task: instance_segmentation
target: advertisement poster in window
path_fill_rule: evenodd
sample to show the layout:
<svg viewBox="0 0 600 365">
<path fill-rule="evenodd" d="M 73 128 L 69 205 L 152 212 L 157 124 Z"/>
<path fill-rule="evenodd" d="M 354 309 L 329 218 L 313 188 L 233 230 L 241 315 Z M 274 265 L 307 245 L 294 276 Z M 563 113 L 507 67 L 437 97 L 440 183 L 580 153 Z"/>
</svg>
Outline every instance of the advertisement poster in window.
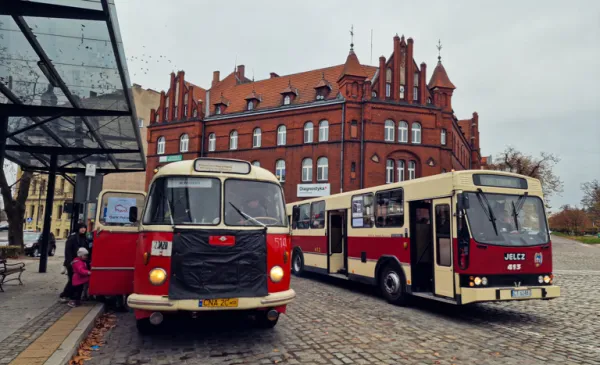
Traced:
<svg viewBox="0 0 600 365">
<path fill-rule="evenodd" d="M 120 223 L 129 224 L 129 211 L 130 207 L 136 206 L 136 198 L 129 198 L 109 197 L 107 204 L 106 223 Z"/>
<path fill-rule="evenodd" d="M 363 197 L 361 196 L 356 196 L 358 197 L 353 197 L 352 202 L 352 221 L 353 226 L 358 226 L 362 227 L 364 222 L 363 219 Z"/>
</svg>

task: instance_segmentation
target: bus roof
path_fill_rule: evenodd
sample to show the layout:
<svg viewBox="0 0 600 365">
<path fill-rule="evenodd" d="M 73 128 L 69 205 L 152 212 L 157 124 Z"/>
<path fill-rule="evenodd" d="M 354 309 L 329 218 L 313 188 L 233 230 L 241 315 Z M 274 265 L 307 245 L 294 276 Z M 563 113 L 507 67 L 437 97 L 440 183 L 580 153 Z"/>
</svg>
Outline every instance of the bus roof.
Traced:
<svg viewBox="0 0 600 365">
<path fill-rule="evenodd" d="M 287 204 L 288 208 L 288 215 L 292 205 L 304 204 L 325 199 L 329 201 L 340 199 L 345 201 L 347 197 L 371 192 L 400 188 L 405 188 L 404 196 L 406 201 L 422 200 L 451 195 L 455 190 L 474 191 L 480 188 L 484 191 L 488 192 L 509 193 L 515 193 L 527 191 L 528 194 L 543 197 L 541 182 L 537 179 L 518 174 L 500 171 L 486 170 L 462 170 L 425 177 L 401 182 L 393 183 L 366 188 L 359 190 L 354 190 L 329 196 L 314 198 L 295 202 Z M 474 183 L 473 176 L 477 174 L 518 177 L 527 180 L 527 189 L 508 188 L 487 186 L 479 186 Z M 340 207 L 347 205 L 341 201 L 339 203 Z M 333 206 L 339 205 L 334 202 Z"/>
<path fill-rule="evenodd" d="M 279 182 L 275 175 L 266 169 L 253 165 L 246 161 L 233 159 L 198 158 L 200 159 L 188 160 L 170 163 L 160 168 L 153 178 L 153 182 L 157 177 L 181 175 L 188 176 L 211 176 L 228 177 L 240 179 L 268 181 L 279 184 Z M 200 172 L 195 170 L 195 165 L 196 161 L 201 161 L 218 162 L 223 165 L 232 165 L 249 166 L 249 173 L 233 173 L 214 171 Z"/>
</svg>

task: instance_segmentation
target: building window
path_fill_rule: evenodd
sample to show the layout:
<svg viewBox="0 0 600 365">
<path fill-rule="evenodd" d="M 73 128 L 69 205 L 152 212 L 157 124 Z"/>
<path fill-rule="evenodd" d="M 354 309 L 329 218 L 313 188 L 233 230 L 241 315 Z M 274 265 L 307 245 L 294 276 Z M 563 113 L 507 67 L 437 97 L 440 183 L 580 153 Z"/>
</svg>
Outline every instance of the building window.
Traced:
<svg viewBox="0 0 600 365">
<path fill-rule="evenodd" d="M 377 92 L 376 91 L 372 91 L 372 98 L 377 98 Z"/>
<path fill-rule="evenodd" d="M 447 134 L 445 129 L 442 129 L 441 132 L 441 145 L 446 145 L 447 141 Z"/>
<path fill-rule="evenodd" d="M 387 98 L 391 97 L 391 85 L 390 83 L 386 83 L 386 96 Z"/>
<path fill-rule="evenodd" d="M 158 123 L 160 118 L 160 114 L 157 112 L 155 115 L 155 122 Z"/>
<path fill-rule="evenodd" d="M 254 166 L 260 167 L 260 162 L 258 161 L 253 161 L 252 164 Z"/>
<path fill-rule="evenodd" d="M 418 95 L 419 91 L 417 86 L 416 85 L 413 89 L 413 101 L 418 101 Z"/>
<path fill-rule="evenodd" d="M 312 143 L 313 141 L 313 123 L 311 122 L 307 122 L 304 126 L 304 143 Z"/>
<path fill-rule="evenodd" d="M 162 136 L 158 138 L 157 145 L 157 154 L 164 154 L 165 152 L 165 146 L 166 144 L 165 137 Z"/>
<path fill-rule="evenodd" d="M 407 143 L 408 141 L 408 123 L 404 121 L 400 121 L 398 125 L 398 142 L 403 143 Z"/>
<path fill-rule="evenodd" d="M 286 126 L 282 125 L 280 125 L 277 130 L 277 144 L 278 146 L 282 146 L 286 145 Z"/>
<path fill-rule="evenodd" d="M 250 111 L 254 109 L 254 101 L 250 100 L 249 102 L 248 100 L 247 106 L 247 110 Z"/>
<path fill-rule="evenodd" d="M 58 205 L 57 208 L 57 219 L 60 220 L 62 219 L 63 211 L 63 207 L 62 205 Z"/>
<path fill-rule="evenodd" d="M 276 163 L 275 173 L 277 177 L 280 182 L 285 182 L 286 170 L 285 160 L 277 160 Z"/>
<path fill-rule="evenodd" d="M 329 129 L 329 125 L 327 120 L 324 120 L 319 123 L 319 142 L 323 142 L 328 141 Z"/>
<path fill-rule="evenodd" d="M 432 104 L 432 100 L 430 96 L 427 100 L 427 104 Z"/>
<path fill-rule="evenodd" d="M 386 184 L 393 183 L 394 181 L 394 161 L 390 159 L 389 158 L 386 162 Z"/>
<path fill-rule="evenodd" d="M 416 144 L 420 144 L 421 142 L 421 127 L 420 123 L 416 122 L 415 121 L 412 125 L 412 143 Z"/>
<path fill-rule="evenodd" d="M 211 153 L 212 152 L 216 150 L 216 137 L 215 133 L 211 133 L 212 134 L 209 134 L 208 145 L 208 149 Z"/>
<path fill-rule="evenodd" d="M 285 105 L 289 105 L 291 103 L 291 99 L 290 95 L 285 95 L 283 103 Z"/>
<path fill-rule="evenodd" d="M 358 136 L 358 129 L 357 122 L 356 120 L 352 120 L 350 126 L 350 137 L 353 138 L 357 138 Z"/>
<path fill-rule="evenodd" d="M 386 119 L 384 128 L 385 136 L 385 141 L 388 142 L 393 142 L 394 140 L 394 128 L 395 130 L 394 122 L 391 120 L 387 120 Z"/>
<path fill-rule="evenodd" d="M 404 99 L 405 97 L 405 89 L 404 85 L 401 85 L 399 89 L 400 99 Z"/>
<path fill-rule="evenodd" d="M 188 106 L 186 103 L 184 106 L 184 119 L 187 118 L 188 112 Z"/>
<path fill-rule="evenodd" d="M 403 160 L 398 160 L 397 162 L 397 166 L 398 182 L 401 182 L 405 180 L 405 161 Z"/>
<path fill-rule="evenodd" d="M 262 133 L 260 128 L 255 128 L 253 132 L 253 148 L 257 148 L 261 147 L 261 139 Z"/>
<path fill-rule="evenodd" d="M 308 158 L 305 158 L 302 162 L 302 181 L 305 182 L 312 182 L 312 159 Z"/>
<path fill-rule="evenodd" d="M 317 161 L 317 180 L 320 181 L 327 181 L 328 179 L 328 159 L 325 157 L 320 157 Z"/>
<path fill-rule="evenodd" d="M 414 161 L 409 161 L 408 166 L 408 180 L 411 180 L 416 178 L 416 162 Z"/>
<path fill-rule="evenodd" d="M 192 114 L 193 117 L 197 117 L 198 113 L 197 109 L 195 108 L 194 107 Z"/>
<path fill-rule="evenodd" d="M 238 134 L 235 130 L 230 133 L 230 150 L 236 150 L 238 147 Z"/>
<path fill-rule="evenodd" d="M 222 112 L 221 106 L 219 105 L 218 104 L 215 108 L 215 113 L 216 115 L 220 115 Z"/>
<path fill-rule="evenodd" d="M 177 108 L 178 110 L 177 106 L 174 106 L 174 110 L 173 108 L 174 114 L 174 119 L 178 119 Z"/>
<path fill-rule="evenodd" d="M 144 119 L 142 118 L 138 118 L 138 126 L 139 128 L 143 128 L 144 126 Z"/>
<path fill-rule="evenodd" d="M 386 71 L 386 96 L 387 98 L 391 97 L 391 91 L 392 75 L 392 71 L 389 67 Z"/>
<path fill-rule="evenodd" d="M 164 121 L 168 121 L 170 118 L 168 107 L 165 107 L 164 111 L 165 115 Z"/>
<path fill-rule="evenodd" d="M 180 138 L 180 152 L 188 152 L 189 146 L 189 135 L 187 134 L 183 134 Z"/>
</svg>

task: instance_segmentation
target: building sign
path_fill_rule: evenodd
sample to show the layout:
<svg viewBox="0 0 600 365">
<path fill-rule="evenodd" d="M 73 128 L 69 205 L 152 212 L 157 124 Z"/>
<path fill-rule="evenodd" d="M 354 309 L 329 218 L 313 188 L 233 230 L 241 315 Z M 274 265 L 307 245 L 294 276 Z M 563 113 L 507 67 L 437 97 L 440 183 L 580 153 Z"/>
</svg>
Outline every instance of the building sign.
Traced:
<svg viewBox="0 0 600 365">
<path fill-rule="evenodd" d="M 159 159 L 159 163 L 167 162 L 171 162 L 182 161 L 183 159 L 183 155 L 169 155 L 167 156 L 160 156 Z"/>
<path fill-rule="evenodd" d="M 322 184 L 297 184 L 297 197 L 313 197 L 330 196 L 330 184 L 326 183 Z"/>
</svg>

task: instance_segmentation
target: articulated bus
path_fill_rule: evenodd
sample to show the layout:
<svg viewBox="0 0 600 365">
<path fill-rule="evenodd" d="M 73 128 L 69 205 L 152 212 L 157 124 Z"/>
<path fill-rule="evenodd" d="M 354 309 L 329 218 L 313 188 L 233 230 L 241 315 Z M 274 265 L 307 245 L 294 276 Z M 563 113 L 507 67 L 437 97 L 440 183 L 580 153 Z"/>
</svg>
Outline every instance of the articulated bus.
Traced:
<svg viewBox="0 0 600 365">
<path fill-rule="evenodd" d="M 282 189 L 276 177 L 268 171 L 244 161 L 200 158 L 193 161 L 174 162 L 164 166 L 155 175 L 150 185 L 148 197 L 142 192 L 105 190 L 100 195 L 95 223 L 93 252 L 89 293 L 95 295 L 128 295 L 127 305 L 134 310 L 140 332 L 149 332 L 156 328 L 168 314 L 178 312 L 195 317 L 202 311 L 231 310 L 245 311 L 254 316 L 259 327 L 272 328 L 296 294 L 290 287 L 291 245 Z"/>
<path fill-rule="evenodd" d="M 483 170 L 473 170 L 448 173 L 307 200 L 287 205 L 287 214 L 292 223 L 292 272 L 297 275 L 307 271 L 363 282 L 379 286 L 384 297 L 391 303 L 402 304 L 412 295 L 460 305 L 478 302 L 557 298 L 560 294 L 560 287 L 553 285 L 551 244 L 544 207 L 542 189 L 539 180 L 509 173 Z"/>
</svg>

